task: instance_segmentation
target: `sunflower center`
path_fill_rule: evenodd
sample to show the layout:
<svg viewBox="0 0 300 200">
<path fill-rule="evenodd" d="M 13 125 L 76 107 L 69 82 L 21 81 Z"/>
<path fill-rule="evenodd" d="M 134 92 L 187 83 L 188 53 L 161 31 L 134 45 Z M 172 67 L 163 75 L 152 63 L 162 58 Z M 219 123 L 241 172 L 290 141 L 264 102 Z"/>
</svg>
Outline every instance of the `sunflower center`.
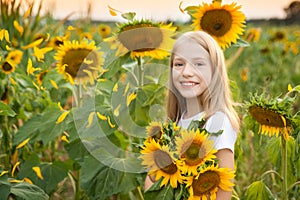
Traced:
<svg viewBox="0 0 300 200">
<path fill-rule="evenodd" d="M 78 77 L 79 78 L 85 77 L 88 76 L 86 72 L 84 72 L 85 70 L 90 71 L 94 71 L 93 67 L 94 68 L 96 68 L 98 64 L 98 60 L 96 52 L 86 49 L 72 49 L 68 51 L 67 50 L 66 54 L 62 60 L 63 64 L 67 64 L 65 71 L 69 74 L 74 78 Z M 85 60 L 87 60 L 90 62 L 85 62 Z"/>
<path fill-rule="evenodd" d="M 159 27 L 152 27 L 148 24 L 140 24 L 138 25 L 131 25 L 123 28 L 122 32 L 118 35 L 118 38 L 121 43 L 130 51 L 141 52 L 149 51 L 157 49 L 159 47 L 163 40 L 163 35 Z"/>
<path fill-rule="evenodd" d="M 161 138 L 162 132 L 161 131 L 161 127 L 157 126 L 156 126 L 152 127 L 152 128 L 149 134 L 151 136 L 149 137 L 157 138 L 157 139 Z"/>
<path fill-rule="evenodd" d="M 204 146 L 203 148 L 201 144 L 192 143 L 182 155 L 181 158 L 185 158 L 185 161 L 187 165 L 196 165 L 203 161 L 203 156 L 201 155 L 205 155 L 205 151 Z"/>
<path fill-rule="evenodd" d="M 11 66 L 12 65 L 7 62 L 3 62 L 5 63 L 2 65 L 3 72 L 4 71 L 8 72 L 12 70 L 14 68 Z"/>
<path fill-rule="evenodd" d="M 249 111 L 252 116 L 256 121 L 262 125 L 265 125 L 271 127 L 285 127 L 285 124 L 282 119 L 280 114 L 272 110 L 261 108 L 263 107 L 255 106 L 251 106 L 249 109 Z"/>
<path fill-rule="evenodd" d="M 177 166 L 174 164 L 172 159 L 168 153 L 160 150 L 158 150 L 154 152 L 154 161 L 156 165 L 157 165 L 160 170 L 168 174 L 173 174 L 177 172 Z"/>
<path fill-rule="evenodd" d="M 219 174 L 213 171 L 207 171 L 202 174 L 199 175 L 198 179 L 194 179 L 192 184 L 193 192 L 195 196 L 199 196 L 206 195 L 215 188 L 219 186 L 220 182 L 220 178 Z"/>
<path fill-rule="evenodd" d="M 200 27 L 201 26 L 203 30 L 212 35 L 218 37 L 224 36 L 230 29 L 232 24 L 232 18 L 231 13 L 226 10 L 220 9 L 216 9 L 214 10 L 210 10 L 204 13 L 204 14 L 200 23 Z"/>
</svg>

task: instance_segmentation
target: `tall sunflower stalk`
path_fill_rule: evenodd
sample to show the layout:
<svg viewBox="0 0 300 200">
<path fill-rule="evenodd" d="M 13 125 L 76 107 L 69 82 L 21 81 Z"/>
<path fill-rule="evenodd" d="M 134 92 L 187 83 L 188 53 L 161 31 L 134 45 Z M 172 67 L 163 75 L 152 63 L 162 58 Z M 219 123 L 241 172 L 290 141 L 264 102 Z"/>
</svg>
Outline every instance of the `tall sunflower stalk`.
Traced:
<svg viewBox="0 0 300 200">
<path fill-rule="evenodd" d="M 293 110 L 293 106 L 296 101 L 296 98 L 300 91 L 300 87 L 299 85 L 293 88 L 289 84 L 288 90 L 289 90 L 283 98 L 276 97 L 276 98 L 267 97 L 265 94 L 257 95 L 259 94 L 252 94 L 248 103 L 247 102 L 247 107 L 251 117 L 253 119 L 259 124 L 258 134 L 268 135 L 270 137 L 280 137 L 281 157 L 281 172 L 280 176 L 281 182 L 281 196 L 282 200 L 286 200 L 289 199 L 289 188 L 291 188 L 300 183 L 296 182 L 289 187 L 293 174 L 288 174 L 288 146 L 294 143 L 289 141 L 293 141 L 298 138 L 300 120 L 299 116 L 299 112 L 295 112 L 295 110 Z M 259 192 L 251 187 L 247 192 L 247 196 L 250 196 L 257 192 Z M 279 173 L 273 172 L 277 175 Z"/>
</svg>

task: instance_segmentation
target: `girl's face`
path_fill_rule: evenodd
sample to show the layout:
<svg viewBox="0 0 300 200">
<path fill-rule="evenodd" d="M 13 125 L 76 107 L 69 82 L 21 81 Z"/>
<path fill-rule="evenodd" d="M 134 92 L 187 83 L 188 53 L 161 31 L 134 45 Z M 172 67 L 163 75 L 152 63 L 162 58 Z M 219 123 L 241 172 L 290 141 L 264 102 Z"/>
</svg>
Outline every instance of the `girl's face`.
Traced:
<svg viewBox="0 0 300 200">
<path fill-rule="evenodd" d="M 182 96 L 187 99 L 194 98 L 202 94 L 208 87 L 211 81 L 212 73 L 212 65 L 209 53 L 199 44 L 191 40 L 187 40 L 182 43 L 174 53 L 174 57 L 172 69 L 172 77 L 175 88 L 179 91 Z"/>
</svg>

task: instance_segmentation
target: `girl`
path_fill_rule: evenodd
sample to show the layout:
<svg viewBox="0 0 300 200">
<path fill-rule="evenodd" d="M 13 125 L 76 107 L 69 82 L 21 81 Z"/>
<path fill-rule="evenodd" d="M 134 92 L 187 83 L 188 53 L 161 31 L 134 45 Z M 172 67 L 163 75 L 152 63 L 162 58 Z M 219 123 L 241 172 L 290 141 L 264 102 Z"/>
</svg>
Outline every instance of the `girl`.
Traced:
<svg viewBox="0 0 300 200">
<path fill-rule="evenodd" d="M 170 63 L 170 83 L 168 101 L 168 117 L 177 123 L 183 128 L 187 128 L 192 120 L 197 120 L 204 118 L 206 122 L 205 127 L 209 132 L 216 132 L 223 130 L 222 134 L 217 136 L 211 136 L 210 139 L 214 141 L 214 147 L 217 151 L 216 155 L 219 160 L 219 167 L 234 168 L 234 147 L 239 127 L 239 118 L 233 107 L 233 103 L 230 90 L 223 52 L 214 39 L 208 34 L 202 31 L 194 31 L 185 33 L 177 39 L 172 51 Z M 231 200 L 231 192 L 225 191 L 219 189 L 217 193 L 217 199 L 227 200 Z M 151 177 L 147 176 L 145 183 L 145 189 L 148 189 L 153 183 Z"/>
</svg>

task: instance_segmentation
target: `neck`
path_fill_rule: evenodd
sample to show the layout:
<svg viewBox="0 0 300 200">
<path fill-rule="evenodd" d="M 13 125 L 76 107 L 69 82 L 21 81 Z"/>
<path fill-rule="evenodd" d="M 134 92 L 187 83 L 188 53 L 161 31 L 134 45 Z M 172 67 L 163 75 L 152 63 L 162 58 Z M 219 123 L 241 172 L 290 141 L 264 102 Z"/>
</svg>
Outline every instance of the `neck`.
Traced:
<svg viewBox="0 0 300 200">
<path fill-rule="evenodd" d="M 189 98 L 191 99 L 186 99 L 186 112 L 184 116 L 182 117 L 185 118 L 189 118 L 196 115 L 197 114 L 203 111 L 203 108 L 198 99 L 199 98 Z"/>
</svg>

